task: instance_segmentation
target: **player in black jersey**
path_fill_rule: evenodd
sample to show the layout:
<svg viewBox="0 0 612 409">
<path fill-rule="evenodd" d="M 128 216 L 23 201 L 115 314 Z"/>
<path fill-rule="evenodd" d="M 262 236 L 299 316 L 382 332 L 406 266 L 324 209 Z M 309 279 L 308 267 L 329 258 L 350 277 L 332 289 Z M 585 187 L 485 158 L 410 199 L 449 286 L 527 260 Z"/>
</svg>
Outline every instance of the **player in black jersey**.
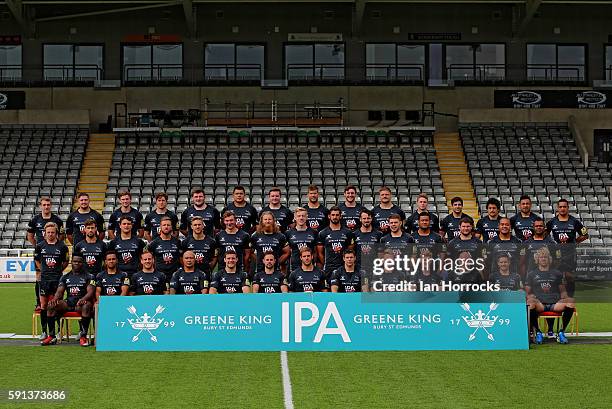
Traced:
<svg viewBox="0 0 612 409">
<path fill-rule="evenodd" d="M 457 237 L 460 233 L 459 224 L 462 218 L 469 218 L 473 220 L 469 215 L 463 213 L 463 199 L 460 197 L 455 197 L 451 199 L 451 205 L 452 209 L 451 213 L 446 216 L 440 223 L 440 229 L 439 233 L 447 242 Z"/>
<path fill-rule="evenodd" d="M 134 274 L 130 280 L 130 286 L 129 295 L 161 295 L 168 294 L 169 289 L 165 274 L 155 269 L 155 263 L 153 254 L 146 249 L 142 254 L 140 259 L 142 267 L 142 270 Z"/>
<path fill-rule="evenodd" d="M 337 206 L 341 209 L 342 217 L 342 225 L 350 230 L 355 231 L 360 227 L 360 218 L 361 212 L 364 208 L 360 203 L 356 202 L 356 196 L 357 192 L 356 187 L 352 185 L 347 185 L 344 190 L 344 201 Z"/>
<path fill-rule="evenodd" d="M 27 235 L 27 241 L 35 247 L 37 243 L 43 240 L 45 225 L 49 222 L 55 223 L 59 229 L 59 241 L 64 241 L 63 225 L 63 221 L 56 215 L 51 212 L 52 203 L 50 197 L 41 197 L 40 204 L 41 213 L 34 216 L 28 224 Z M 35 298 L 36 306 L 40 307 L 39 291 L 40 289 L 40 271 L 36 269 Z"/>
<path fill-rule="evenodd" d="M 200 216 L 204 220 L 205 226 L 205 234 L 214 238 L 216 232 L 220 227 L 220 212 L 212 205 L 207 204 L 205 201 L 206 198 L 204 192 L 201 188 L 192 189 L 192 205 L 183 211 L 181 215 L 180 231 L 186 238 L 190 232 L 191 234 L 190 227 L 191 218 L 195 216 Z"/>
<path fill-rule="evenodd" d="M 414 233 L 418 231 L 419 227 L 419 215 L 423 213 L 428 213 L 430 216 L 430 228 L 433 232 L 437 233 L 440 229 L 438 216 L 428 210 L 428 195 L 425 193 L 421 193 L 417 196 L 416 203 L 416 210 L 406 219 L 405 226 L 405 230 L 409 233 Z"/>
<path fill-rule="evenodd" d="M 501 203 L 497 198 L 490 198 L 487 202 L 487 215 L 478 220 L 474 237 L 482 239 L 485 244 L 498 235 L 499 226 Z"/>
<path fill-rule="evenodd" d="M 170 218 L 161 218 L 160 236 L 148 244 L 147 248 L 153 255 L 155 259 L 156 270 L 164 273 L 168 282 L 169 282 L 173 274 L 177 271 L 180 266 L 181 250 L 181 241 L 172 235 L 172 222 Z"/>
<path fill-rule="evenodd" d="M 534 232 L 533 223 L 541 217 L 531 211 L 532 205 L 531 198 L 527 195 L 523 195 L 520 197 L 519 206 L 520 212 L 510 218 L 511 225 L 514 230 L 516 237 L 524 241 L 525 241 L 532 237 Z"/>
<path fill-rule="evenodd" d="M 178 237 L 179 225 L 178 218 L 175 213 L 171 211 L 167 208 L 168 196 L 165 192 L 160 192 L 155 195 L 156 201 L 156 207 L 145 217 L 144 224 L 144 236 L 147 241 L 151 241 L 159 236 L 161 218 L 165 216 L 171 219 L 173 227 L 173 235 Z"/>
<path fill-rule="evenodd" d="M 365 272 L 366 275 L 362 278 L 363 285 L 361 289 L 365 292 L 378 292 L 401 291 L 408 291 L 409 277 L 406 272 L 407 271 L 397 269 L 393 262 L 391 266 L 387 264 L 386 260 L 392 260 L 396 258 L 396 254 L 390 249 L 385 249 L 381 255 L 383 260 L 382 267 L 382 271 Z"/>
<path fill-rule="evenodd" d="M 118 263 L 117 253 L 114 251 L 108 251 L 105 255 L 104 263 L 105 269 L 98 273 L 96 277 L 96 299 L 98 303 L 101 296 L 124 296 L 128 295 L 130 283 L 127 273 L 119 271 L 117 267 Z"/>
<path fill-rule="evenodd" d="M 330 279 L 331 292 L 339 292 L 343 293 L 356 292 L 361 292 L 362 288 L 362 271 L 358 270 L 356 264 L 356 256 L 355 251 L 351 249 L 344 250 L 343 259 L 344 265 L 333 272 Z"/>
<path fill-rule="evenodd" d="M 261 217 L 264 212 L 271 212 L 274 217 L 276 223 L 279 227 L 281 232 L 284 232 L 290 228 L 294 218 L 293 213 L 285 206 L 281 204 L 281 190 L 275 186 L 274 188 L 270 189 L 268 194 L 269 198 L 268 204 L 262 209 L 260 213 L 259 218 L 261 221 Z"/>
<path fill-rule="evenodd" d="M 412 236 L 402 230 L 402 221 L 400 216 L 396 214 L 391 214 L 388 221 L 389 227 L 389 232 L 380 239 L 380 243 L 384 245 L 384 247 L 392 250 L 397 255 L 405 255 L 414 256 L 414 247 L 412 244 L 416 242 Z"/>
<path fill-rule="evenodd" d="M 288 278 L 289 290 L 292 292 L 328 292 L 328 283 L 322 270 L 314 264 L 313 255 L 312 251 L 307 247 L 303 247 L 300 251 L 301 266 L 292 271 Z"/>
<path fill-rule="evenodd" d="M 85 222 L 90 219 L 95 219 L 97 226 L 98 235 L 101 240 L 104 239 L 104 221 L 102 216 L 95 210 L 90 207 L 90 199 L 88 193 L 80 193 L 78 196 L 79 207 L 68 216 L 66 223 L 66 234 L 69 242 L 75 245 L 84 239 L 84 232 Z"/>
<path fill-rule="evenodd" d="M 82 330 L 79 336 L 81 346 L 86 347 L 89 345 L 87 335 L 93 310 L 93 304 L 95 300 L 95 278 L 90 274 L 86 273 L 83 267 L 83 259 L 79 256 L 72 256 L 72 271 L 61 277 L 58 287 L 53 299 L 48 303 L 48 316 L 52 324 L 55 320 L 55 317 L 60 318 L 67 312 L 78 312 L 81 316 L 81 326 Z M 49 336 L 40 343 L 43 345 L 51 345 L 57 342 L 55 335 L 55 325 L 51 325 Z M 68 295 L 64 301 L 64 293 Z"/>
<path fill-rule="evenodd" d="M 225 215 L 230 210 L 235 216 L 235 223 L 237 228 L 249 234 L 253 232 L 258 220 L 258 213 L 254 206 L 245 200 L 246 191 L 243 186 L 238 185 L 234 187 L 232 195 L 234 200 L 230 203 L 222 210 L 221 215 Z"/>
<path fill-rule="evenodd" d="M 273 251 L 278 264 L 283 272 L 285 269 L 285 263 L 290 256 L 290 248 L 287 242 L 286 236 L 280 232 L 280 229 L 276 222 L 273 214 L 269 211 L 261 212 L 260 221 L 255 233 L 251 237 L 251 245 L 256 257 L 256 272 L 263 272 L 263 255 L 268 251 Z"/>
<path fill-rule="evenodd" d="M 107 233 L 109 240 L 113 240 L 120 230 L 119 221 L 121 217 L 126 216 L 132 220 L 132 232 L 134 236 L 143 237 L 144 233 L 143 218 L 142 214 L 136 209 L 131 206 L 132 200 L 131 192 L 127 191 L 121 191 L 118 195 L 120 203 L 120 207 L 118 208 L 110 215 L 107 227 Z"/>
<path fill-rule="evenodd" d="M 306 208 L 308 215 L 308 226 L 317 232 L 328 226 L 329 222 L 328 216 L 329 210 L 319 202 L 319 188 L 315 185 L 310 185 L 308 188 L 308 200 Z"/>
<path fill-rule="evenodd" d="M 588 239 L 588 231 L 581 221 L 569 214 L 569 202 L 565 199 L 560 199 L 557 204 L 557 215 L 547 222 L 547 229 L 552 238 L 558 245 L 557 249 L 560 253 L 558 268 L 564 273 L 564 277 L 566 281 L 566 288 L 569 296 L 574 296 L 575 282 L 574 276 L 576 268 L 576 248 L 578 244 Z"/>
<path fill-rule="evenodd" d="M 124 272 L 131 278 L 134 273 L 139 269 L 139 261 L 145 247 L 144 241 L 132 234 L 132 220 L 128 217 L 120 218 L 120 233 L 108 244 L 108 250 L 111 250 L 117 253 L 118 257 L 118 269 L 120 272 Z"/>
<path fill-rule="evenodd" d="M 238 259 L 235 251 L 229 250 L 225 252 L 224 258 L 225 266 L 223 269 L 219 269 L 214 275 L 210 285 L 209 293 L 212 294 L 251 293 L 251 284 L 246 272 L 237 270 L 237 263 Z"/>
<path fill-rule="evenodd" d="M 289 246 L 291 250 L 291 256 L 289 262 L 289 272 L 301 265 L 300 256 L 300 249 L 304 247 L 309 247 L 314 253 L 317 243 L 317 232 L 308 226 L 308 213 L 306 209 L 302 207 L 297 207 L 294 212 L 295 222 L 295 227 L 288 230 L 285 234 Z"/>
<path fill-rule="evenodd" d="M 538 317 L 540 313 L 550 311 L 562 313 L 562 329 L 558 331 L 557 341 L 564 344 L 568 343 L 565 333 L 565 329 L 570 322 L 575 310 L 575 306 L 574 299 L 569 297 L 566 289 L 563 277 L 563 273 L 552 267 L 552 258 L 547 248 L 543 247 L 535 253 L 536 268 L 529 273 L 526 280 L 525 287 L 527 294 L 527 301 L 530 311 L 530 322 L 535 331 L 535 337 L 536 343 L 541 344 L 543 341 L 543 335 L 540 330 L 538 322 Z"/>
<path fill-rule="evenodd" d="M 539 218 L 534 221 L 533 225 L 534 233 L 529 239 L 525 241 L 521 250 L 520 273 L 524 280 L 527 273 L 536 267 L 534 256 L 536 251 L 543 247 L 547 247 L 553 259 L 553 266 L 558 265 L 558 260 L 561 254 L 557 250 L 558 245 L 547 232 L 543 219 Z"/>
<path fill-rule="evenodd" d="M 227 211 L 223 213 L 223 224 L 225 228 L 219 231 L 215 239 L 218 250 L 219 268 L 224 268 L 224 255 L 226 251 L 231 250 L 237 252 L 238 262 L 238 270 L 243 271 L 247 271 L 249 266 L 249 261 L 252 255 L 251 242 L 251 237 L 247 231 L 238 228 L 237 223 L 237 219 L 235 215 L 232 211 Z"/>
<path fill-rule="evenodd" d="M 41 334 L 41 339 L 47 339 L 47 327 L 50 333 L 55 333 L 55 320 L 47 320 L 47 308 L 48 302 L 52 300 L 56 290 L 63 271 L 68 265 L 68 248 L 63 242 L 58 240 L 59 231 L 58 227 L 55 223 L 49 222 L 45 225 L 44 232 L 44 239 L 37 244 L 34 253 L 34 258 L 37 271 L 40 271 L 41 280 L 40 281 L 40 316 L 42 329 Z"/>
<path fill-rule="evenodd" d="M 411 276 L 410 281 L 416 286 L 415 291 L 434 291 L 441 281 L 441 266 L 436 264 L 432 251 L 428 248 L 425 248 L 420 251 L 420 263 L 416 272 Z"/>
<path fill-rule="evenodd" d="M 339 207 L 335 206 L 330 209 L 329 218 L 329 226 L 319 232 L 317 248 L 319 266 L 322 266 L 327 280 L 333 271 L 341 267 L 343 263 L 342 256 L 343 252 L 347 249 L 354 249 L 355 237 L 353 232 L 346 228 L 342 227 L 341 222 L 341 211 Z"/>
<path fill-rule="evenodd" d="M 191 235 L 181 242 L 181 252 L 192 251 L 195 256 L 195 269 L 200 270 L 209 275 L 216 265 L 217 264 L 218 248 L 217 242 L 211 237 L 204 234 L 204 223 L 202 217 L 196 216 L 191 219 Z"/>
<path fill-rule="evenodd" d="M 453 259 L 456 265 L 459 260 L 459 264 L 464 265 L 467 261 L 465 260 L 471 260 L 470 264 L 474 265 L 474 269 L 470 270 L 474 277 L 466 276 L 466 279 L 471 278 L 479 278 L 475 275 L 482 276 L 482 272 L 486 266 L 485 257 L 485 249 L 483 243 L 473 235 L 473 219 L 464 218 L 460 223 L 460 235 L 449 242 L 447 246 L 448 256 Z M 463 274 L 460 270 L 455 269 L 454 273 L 458 273 Z"/>
<path fill-rule="evenodd" d="M 182 257 L 183 261 L 183 267 L 178 269 L 171 278 L 169 286 L 170 294 L 182 294 L 186 295 L 197 294 L 207 294 L 209 285 L 209 276 L 206 272 L 196 269 L 196 257 L 194 252 L 190 250 L 184 252 Z"/>
<path fill-rule="evenodd" d="M 73 255 L 78 255 L 82 257 L 85 263 L 84 267 L 86 272 L 93 275 L 95 277 L 101 270 L 102 264 L 104 260 L 104 256 L 107 250 L 107 246 L 105 242 L 99 239 L 97 229 L 97 223 L 92 219 L 85 222 L 85 239 L 74 246 Z"/>
<path fill-rule="evenodd" d="M 418 230 L 412 236 L 415 242 L 415 253 L 418 258 L 427 251 L 434 257 L 444 258 L 446 251 L 446 246 L 442 237 L 437 233 L 431 230 L 430 214 L 426 212 L 421 212 L 418 217 Z"/>
<path fill-rule="evenodd" d="M 379 189 L 379 196 L 380 202 L 372 209 L 373 217 L 373 224 L 374 228 L 380 231 L 384 234 L 388 233 L 389 229 L 388 221 L 391 214 L 398 214 L 403 222 L 406 218 L 405 212 L 391 202 L 391 191 L 388 187 L 384 186 Z"/>
<path fill-rule="evenodd" d="M 373 215 L 371 211 L 363 207 L 360 213 L 360 227 L 355 232 L 355 249 L 357 260 L 357 268 L 359 269 L 372 266 L 373 260 L 377 255 L 375 247 L 380 241 L 382 234 L 379 230 L 374 229 L 372 225 Z"/>
<path fill-rule="evenodd" d="M 253 280 L 253 293 L 284 293 L 288 292 L 288 284 L 286 279 L 282 272 L 276 268 L 276 260 L 273 252 L 270 251 L 265 253 L 263 259 L 264 267 L 264 271 L 256 273 Z"/>
<path fill-rule="evenodd" d="M 516 270 L 511 270 L 512 263 L 511 262 L 511 258 L 509 254 L 502 254 L 497 257 L 497 270 L 490 276 L 488 281 L 495 285 L 498 285 L 501 290 L 516 291 L 522 289 L 523 287 L 522 281 L 520 276 Z"/>
<path fill-rule="evenodd" d="M 487 264 L 489 268 L 485 271 L 489 274 L 495 273 L 497 269 L 497 258 L 502 254 L 510 254 L 511 266 L 512 271 L 518 271 L 519 267 L 520 255 L 523 245 L 522 239 L 512 236 L 511 223 L 509 218 L 505 217 L 500 217 L 499 222 L 499 228 L 498 235 L 488 242 L 486 246 Z"/>
</svg>

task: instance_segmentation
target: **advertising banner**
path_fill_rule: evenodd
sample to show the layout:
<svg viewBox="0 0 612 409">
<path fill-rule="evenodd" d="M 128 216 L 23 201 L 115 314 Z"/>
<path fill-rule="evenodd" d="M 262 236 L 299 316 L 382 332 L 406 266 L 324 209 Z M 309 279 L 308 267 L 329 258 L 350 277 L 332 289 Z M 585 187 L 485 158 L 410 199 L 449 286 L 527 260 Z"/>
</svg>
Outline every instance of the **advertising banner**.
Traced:
<svg viewBox="0 0 612 409">
<path fill-rule="evenodd" d="M 0 90 L 0 110 L 14 110 L 25 109 L 25 91 L 4 91 Z"/>
<path fill-rule="evenodd" d="M 35 265 L 32 257 L 0 257 L 0 282 L 36 282 L 35 271 Z"/>
<path fill-rule="evenodd" d="M 582 109 L 603 109 L 612 107 L 612 93 L 608 91 L 580 90 L 495 90 L 494 95 L 494 108 L 559 108 Z"/>
</svg>

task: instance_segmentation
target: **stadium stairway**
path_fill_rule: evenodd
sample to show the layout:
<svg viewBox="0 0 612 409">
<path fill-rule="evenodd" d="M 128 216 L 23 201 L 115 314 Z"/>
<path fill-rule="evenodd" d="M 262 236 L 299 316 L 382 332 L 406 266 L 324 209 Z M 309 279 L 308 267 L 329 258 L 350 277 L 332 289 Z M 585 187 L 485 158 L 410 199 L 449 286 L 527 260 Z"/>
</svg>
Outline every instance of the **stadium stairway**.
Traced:
<svg viewBox="0 0 612 409">
<path fill-rule="evenodd" d="M 103 210 L 107 186 L 113 158 L 113 154 L 115 147 L 115 134 L 91 134 L 89 138 L 82 168 L 81 169 L 77 192 L 87 192 L 90 196 L 90 207 L 101 213 Z"/>
<path fill-rule="evenodd" d="M 450 212 L 451 206 L 450 200 L 454 197 L 458 196 L 462 197 L 464 202 L 464 207 L 463 211 L 477 220 L 479 216 L 478 211 L 478 205 L 464 153 L 460 137 L 458 133 L 436 133 L 434 136 L 434 145 L 440 170 L 440 174 L 442 181 L 448 206 Z"/>
</svg>

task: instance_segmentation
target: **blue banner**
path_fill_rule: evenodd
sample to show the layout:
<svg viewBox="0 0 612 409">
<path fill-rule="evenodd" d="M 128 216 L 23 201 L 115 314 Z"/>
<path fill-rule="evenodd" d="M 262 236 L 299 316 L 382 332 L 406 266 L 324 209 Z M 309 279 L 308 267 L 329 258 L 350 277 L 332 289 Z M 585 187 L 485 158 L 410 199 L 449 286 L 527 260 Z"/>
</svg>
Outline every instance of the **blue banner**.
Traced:
<svg viewBox="0 0 612 409">
<path fill-rule="evenodd" d="M 495 350 L 528 349 L 526 308 L 524 292 L 481 293 L 470 298 L 463 293 L 385 293 L 363 294 L 314 293 L 163 296 L 102 297 L 98 310 L 97 349 L 101 351 L 348 351 L 379 350 Z"/>
</svg>

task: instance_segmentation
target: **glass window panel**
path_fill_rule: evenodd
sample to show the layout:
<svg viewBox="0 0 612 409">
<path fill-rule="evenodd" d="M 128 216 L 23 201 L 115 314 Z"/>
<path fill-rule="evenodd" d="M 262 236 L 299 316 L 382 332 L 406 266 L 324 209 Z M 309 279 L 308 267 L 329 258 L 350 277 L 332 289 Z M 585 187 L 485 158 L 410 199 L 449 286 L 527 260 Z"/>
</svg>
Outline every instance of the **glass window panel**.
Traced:
<svg viewBox="0 0 612 409">
<path fill-rule="evenodd" d="M 235 50 L 235 44 L 207 44 L 205 48 L 205 77 L 208 79 L 234 79 Z"/>
<path fill-rule="evenodd" d="M 553 44 L 528 44 L 527 49 L 528 79 L 554 79 L 556 68 L 556 46 Z"/>
<path fill-rule="evenodd" d="M 236 48 L 236 61 L 239 66 L 237 69 L 236 74 L 238 78 L 243 79 L 259 80 L 263 78 L 264 74 L 265 54 L 263 45 L 238 45 Z"/>
<path fill-rule="evenodd" d="M 344 44 L 315 44 L 315 74 L 316 78 L 344 78 Z"/>
<path fill-rule="evenodd" d="M 43 48 L 44 79 L 49 80 L 56 80 L 73 79 L 73 45 L 52 45 L 46 44 Z"/>
<path fill-rule="evenodd" d="M 0 46 L 0 79 L 21 79 L 22 75 L 21 65 L 22 65 L 22 45 L 16 45 L 14 46 Z"/>
<path fill-rule="evenodd" d="M 434 81 L 438 81 L 442 79 L 443 72 L 443 68 L 442 55 L 443 48 L 442 44 L 437 43 L 429 44 L 429 79 Z"/>
<path fill-rule="evenodd" d="M 476 64 L 478 65 L 479 75 L 481 75 L 482 79 L 505 79 L 505 44 L 481 44 L 475 49 Z"/>
<path fill-rule="evenodd" d="M 151 79 L 151 46 L 145 45 L 126 45 L 124 48 L 124 55 L 123 59 L 124 67 L 124 78 L 127 80 Z"/>
<path fill-rule="evenodd" d="M 473 46 L 469 45 L 446 45 L 446 64 L 447 74 L 449 79 L 473 79 L 474 75 Z"/>
<path fill-rule="evenodd" d="M 74 45 L 75 63 L 75 75 L 76 79 L 101 79 L 101 75 L 103 67 L 103 46 L 90 46 Z"/>
<path fill-rule="evenodd" d="M 398 64 L 397 73 L 398 77 L 403 79 L 418 80 L 422 80 L 424 77 L 425 55 L 425 47 L 422 45 L 399 44 L 397 47 L 397 60 Z"/>
<path fill-rule="evenodd" d="M 153 45 L 153 71 L 155 79 L 178 79 L 182 78 L 182 44 L 167 44 L 165 45 Z"/>
<path fill-rule="evenodd" d="M 377 79 L 384 79 L 395 78 L 396 74 L 396 44 L 366 44 L 366 74 L 368 78 Z"/>
<path fill-rule="evenodd" d="M 584 79 L 585 55 L 585 47 L 581 45 L 560 46 L 557 47 L 559 69 L 558 70 L 558 79 L 565 79 L 579 81 Z"/>
<path fill-rule="evenodd" d="M 312 78 L 313 74 L 313 45 L 287 45 L 285 48 L 285 69 L 288 79 Z M 291 66 L 297 64 L 300 66 L 295 67 Z"/>
</svg>

